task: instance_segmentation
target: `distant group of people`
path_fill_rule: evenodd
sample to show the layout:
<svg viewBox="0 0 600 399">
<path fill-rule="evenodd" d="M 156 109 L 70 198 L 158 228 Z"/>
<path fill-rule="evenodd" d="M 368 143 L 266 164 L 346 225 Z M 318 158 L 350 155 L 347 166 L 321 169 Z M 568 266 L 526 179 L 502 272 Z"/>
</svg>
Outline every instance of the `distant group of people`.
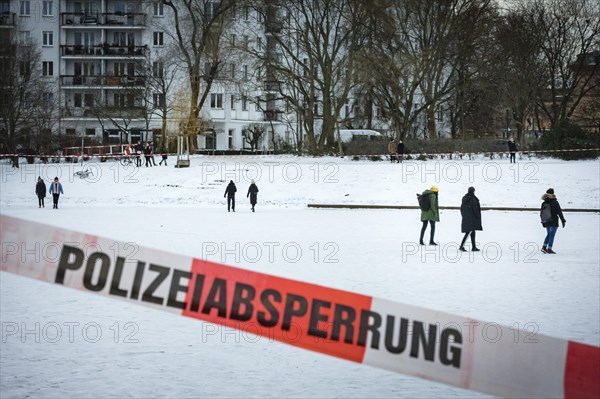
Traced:
<svg viewBox="0 0 600 399">
<path fill-rule="evenodd" d="M 225 190 L 224 197 L 228 198 L 227 199 L 227 208 L 228 212 L 232 211 L 235 212 L 235 194 L 237 190 L 235 183 L 231 179 Z M 257 186 L 254 180 L 252 180 L 248 190 L 247 195 L 250 199 L 251 209 L 252 212 L 255 212 L 255 206 L 257 202 L 257 195 L 259 191 Z"/>
<path fill-rule="evenodd" d="M 58 177 L 55 177 L 53 182 L 50 185 L 49 192 L 53 197 L 53 209 L 58 209 L 58 205 L 60 194 L 64 194 L 62 185 L 59 181 Z M 46 186 L 44 180 L 39 175 L 36 185 L 35 192 L 38 198 L 38 203 L 40 209 L 45 207 L 44 201 L 46 194 Z"/>
<path fill-rule="evenodd" d="M 471 241 L 471 250 L 475 252 L 480 251 L 476 244 L 476 231 L 482 231 L 482 226 L 481 209 L 479 200 L 475 195 L 475 187 L 469 187 L 466 194 L 463 196 L 460 209 L 461 215 L 461 232 L 464 233 L 459 249 L 461 251 L 466 252 L 465 244 L 470 235 Z M 557 199 L 553 188 L 549 188 L 542 196 L 542 203 L 540 209 L 540 217 L 542 225 L 546 230 L 546 235 L 541 250 L 545 254 L 557 254 L 553 249 L 555 235 L 559 226 L 559 218 L 564 229 L 566 221 L 563 215 L 561 207 Z M 424 241 L 424 237 L 428 224 L 430 225 L 430 236 L 429 245 L 439 245 L 434 241 L 435 231 L 435 223 L 440 221 L 438 196 L 439 188 L 433 185 L 430 189 L 424 191 L 421 195 L 427 197 L 428 209 L 421 208 L 421 219 L 422 225 L 419 241 L 420 245 L 425 245 Z"/>
<path fill-rule="evenodd" d="M 398 144 L 392 137 L 388 145 L 388 151 L 390 158 L 391 163 L 401 163 L 404 157 L 405 147 L 403 141 L 399 139 Z"/>
<path fill-rule="evenodd" d="M 141 141 L 137 145 L 128 144 L 124 150 L 126 157 L 130 158 L 133 155 L 135 155 L 135 163 L 137 167 L 142 167 L 141 154 L 143 153 L 145 160 L 145 166 L 148 167 L 157 166 L 154 157 L 154 147 L 152 142 L 147 142 L 143 145 Z M 162 148 L 161 155 L 162 158 L 158 165 L 162 165 L 164 161 L 164 166 L 167 166 L 168 153 L 166 149 Z"/>
</svg>

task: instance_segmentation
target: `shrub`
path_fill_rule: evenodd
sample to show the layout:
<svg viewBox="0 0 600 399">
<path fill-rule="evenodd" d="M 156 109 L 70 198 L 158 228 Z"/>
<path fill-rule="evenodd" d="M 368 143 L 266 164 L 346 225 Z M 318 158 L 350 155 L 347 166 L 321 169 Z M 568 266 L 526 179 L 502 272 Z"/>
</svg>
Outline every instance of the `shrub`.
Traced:
<svg viewBox="0 0 600 399">
<path fill-rule="evenodd" d="M 600 156 L 600 151 L 594 150 L 600 147 L 600 135 L 589 132 L 574 124 L 567 120 L 563 120 L 553 129 L 545 133 L 539 141 L 531 148 L 538 151 L 550 151 L 545 155 L 565 160 L 588 159 L 593 159 Z M 590 151 L 561 151 L 553 152 L 557 150 L 573 150 L 576 149 L 590 149 Z"/>
</svg>

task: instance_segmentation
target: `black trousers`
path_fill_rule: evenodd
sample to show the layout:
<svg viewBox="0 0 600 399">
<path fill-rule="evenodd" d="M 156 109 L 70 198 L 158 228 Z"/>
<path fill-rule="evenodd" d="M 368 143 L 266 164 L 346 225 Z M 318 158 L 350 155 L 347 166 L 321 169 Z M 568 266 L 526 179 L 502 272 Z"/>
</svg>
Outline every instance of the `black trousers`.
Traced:
<svg viewBox="0 0 600 399">
<path fill-rule="evenodd" d="M 476 238 L 476 231 L 469 231 L 471 232 L 466 232 L 464 236 L 463 237 L 460 247 L 464 247 L 464 245 L 469 235 L 471 236 L 471 240 L 472 246 L 474 249 L 476 246 L 476 242 L 475 244 Z"/>
<path fill-rule="evenodd" d="M 430 242 L 432 242 L 434 241 L 435 229 L 435 221 L 429 221 L 430 225 L 431 225 L 430 236 Z M 423 242 L 423 238 L 426 230 L 428 221 L 422 221 L 422 227 L 420 235 L 420 242 Z"/>
<path fill-rule="evenodd" d="M 43 208 L 44 204 L 44 197 L 38 197 L 38 202 L 40 207 L 41 205 Z"/>
<path fill-rule="evenodd" d="M 230 209 L 235 210 L 235 196 L 229 196 L 228 195 L 227 200 L 228 212 Z"/>
<path fill-rule="evenodd" d="M 53 204 L 55 208 L 57 208 L 59 199 L 59 195 L 61 194 L 53 193 Z"/>
</svg>

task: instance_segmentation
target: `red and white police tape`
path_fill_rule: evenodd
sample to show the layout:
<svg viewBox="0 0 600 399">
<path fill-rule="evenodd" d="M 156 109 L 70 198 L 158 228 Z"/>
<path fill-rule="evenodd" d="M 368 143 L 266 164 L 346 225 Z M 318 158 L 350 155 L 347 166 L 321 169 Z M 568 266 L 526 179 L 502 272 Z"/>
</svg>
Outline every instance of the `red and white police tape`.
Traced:
<svg viewBox="0 0 600 399">
<path fill-rule="evenodd" d="M 108 250 L 116 247 L 113 240 L 6 216 L 0 215 L 2 246 L 1 270 L 56 284 L 91 292 L 238 329 L 332 356 L 467 389 L 504 397 L 600 398 L 600 347 L 541 335 L 529 340 L 515 339 L 515 329 L 446 313 L 224 265 L 154 249 L 139 247 L 135 254 L 123 255 Z M 495 329 L 492 333 L 482 334 L 490 325 Z"/>
</svg>

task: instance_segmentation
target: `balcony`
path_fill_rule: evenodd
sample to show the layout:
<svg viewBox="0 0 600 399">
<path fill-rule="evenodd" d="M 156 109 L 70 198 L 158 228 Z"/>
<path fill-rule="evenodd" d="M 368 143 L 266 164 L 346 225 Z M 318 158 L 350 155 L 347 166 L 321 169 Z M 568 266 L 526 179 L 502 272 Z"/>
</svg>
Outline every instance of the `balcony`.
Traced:
<svg viewBox="0 0 600 399">
<path fill-rule="evenodd" d="M 0 27 L 12 27 L 16 26 L 16 22 L 15 15 L 17 14 L 10 12 L 2 12 L 0 15 Z"/>
<path fill-rule="evenodd" d="M 146 111 L 145 107 L 135 106 L 128 107 L 126 106 L 121 107 L 110 105 L 94 108 L 90 107 L 66 107 L 60 110 L 60 115 L 62 119 L 71 118 L 97 118 L 99 114 L 101 118 L 105 116 L 111 116 L 135 119 L 144 118 Z"/>
<path fill-rule="evenodd" d="M 72 13 L 61 13 L 61 26 L 66 27 L 84 27 L 88 28 L 91 26 L 111 27 L 109 26 L 122 27 L 146 27 L 146 13 L 99 13 L 89 14 L 70 12 Z"/>
<path fill-rule="evenodd" d="M 109 45 L 106 44 L 102 45 L 94 45 L 90 46 L 74 45 L 61 45 L 61 56 L 104 56 L 127 57 L 145 57 L 148 48 L 146 45 L 142 46 L 127 46 Z"/>
<path fill-rule="evenodd" d="M 116 88 L 127 87 L 144 87 L 146 80 L 145 76 L 125 76 L 103 75 L 94 76 L 74 75 L 60 75 L 61 87 L 66 88 L 72 87 L 74 88 L 107 86 Z"/>
</svg>

